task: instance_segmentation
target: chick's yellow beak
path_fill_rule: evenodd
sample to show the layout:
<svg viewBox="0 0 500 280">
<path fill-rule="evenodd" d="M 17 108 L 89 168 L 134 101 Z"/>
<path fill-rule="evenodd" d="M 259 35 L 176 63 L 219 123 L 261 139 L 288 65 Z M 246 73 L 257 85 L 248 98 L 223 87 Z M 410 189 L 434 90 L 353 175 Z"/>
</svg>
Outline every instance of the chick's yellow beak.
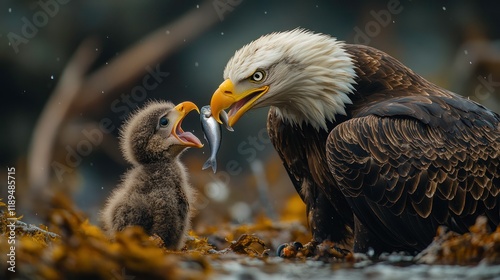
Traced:
<svg viewBox="0 0 500 280">
<path fill-rule="evenodd" d="M 225 109 L 231 107 L 231 108 L 228 114 L 228 125 L 233 126 L 245 112 L 252 108 L 255 102 L 269 90 L 269 86 L 264 86 L 256 88 L 251 88 L 240 93 L 236 92 L 233 82 L 229 79 L 226 79 L 214 93 L 210 103 L 212 115 L 219 123 L 223 123 L 220 119 L 220 112 Z"/>
<path fill-rule="evenodd" d="M 183 102 L 174 107 L 174 109 L 181 113 L 182 116 L 184 116 L 188 114 L 190 112 L 194 110 L 195 110 L 199 113 L 200 113 L 199 109 L 194 103 L 189 101 L 184 101 L 186 102 Z"/>
<path fill-rule="evenodd" d="M 200 112 L 198 108 L 193 102 L 186 101 L 181 103 L 173 108 L 180 114 L 176 120 L 171 132 L 174 137 L 184 146 L 201 148 L 203 145 L 199 139 L 194 135 L 190 132 L 184 132 L 181 126 L 183 120 L 187 115 L 190 111 L 196 110 L 199 114 Z"/>
</svg>

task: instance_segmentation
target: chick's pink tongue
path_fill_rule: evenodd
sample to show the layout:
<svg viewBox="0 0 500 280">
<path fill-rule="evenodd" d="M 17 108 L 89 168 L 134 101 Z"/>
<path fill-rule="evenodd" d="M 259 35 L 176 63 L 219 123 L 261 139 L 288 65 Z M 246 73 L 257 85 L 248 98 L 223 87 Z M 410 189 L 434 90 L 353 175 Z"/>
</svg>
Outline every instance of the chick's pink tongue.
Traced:
<svg viewBox="0 0 500 280">
<path fill-rule="evenodd" d="M 190 132 L 183 132 L 180 134 L 178 134 L 178 137 L 183 141 L 193 143 L 197 145 L 202 145 L 201 141 L 193 134 Z"/>
</svg>

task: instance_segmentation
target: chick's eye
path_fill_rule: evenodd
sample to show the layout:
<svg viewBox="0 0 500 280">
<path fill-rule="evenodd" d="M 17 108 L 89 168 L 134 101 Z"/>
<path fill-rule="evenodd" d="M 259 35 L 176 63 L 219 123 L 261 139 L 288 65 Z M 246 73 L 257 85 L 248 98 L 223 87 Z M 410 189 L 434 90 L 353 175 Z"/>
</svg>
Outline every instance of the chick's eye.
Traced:
<svg viewBox="0 0 500 280">
<path fill-rule="evenodd" d="M 161 127 L 163 127 L 168 126 L 169 122 L 169 119 L 165 116 L 164 116 L 160 118 L 159 123 Z"/>
<path fill-rule="evenodd" d="M 264 76 L 264 72 L 260 71 L 257 71 L 253 73 L 251 77 L 251 80 L 259 82 L 257 81 L 259 81 L 263 80 Z"/>
</svg>

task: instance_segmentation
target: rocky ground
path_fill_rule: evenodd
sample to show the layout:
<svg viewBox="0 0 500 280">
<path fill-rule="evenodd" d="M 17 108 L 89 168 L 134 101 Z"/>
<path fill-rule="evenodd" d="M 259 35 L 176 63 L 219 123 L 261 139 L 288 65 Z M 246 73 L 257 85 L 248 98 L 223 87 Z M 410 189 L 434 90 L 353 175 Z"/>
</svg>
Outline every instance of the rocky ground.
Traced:
<svg viewBox="0 0 500 280">
<path fill-rule="evenodd" d="M 161 239 L 155 236 L 148 236 L 139 228 L 129 228 L 119 234 L 112 240 L 105 236 L 99 227 L 90 223 L 84 214 L 74 208 L 70 200 L 61 195 L 53 198 L 48 225 L 35 227 L 17 221 L 15 232 L 15 273 L 10 271 L 9 258 L 10 246 L 8 237 L 11 231 L 9 217 L 4 203 L 0 207 L 2 213 L 0 231 L 5 237 L 0 240 L 0 273 L 2 279 L 212 279 L 400 279 L 452 278 L 457 279 L 483 279 L 500 277 L 500 228 L 493 232 L 487 230 L 484 219 L 479 219 L 468 234 L 458 235 L 443 228 L 439 230 L 433 243 L 423 252 L 415 257 L 397 253 L 386 254 L 376 257 L 369 254 L 355 254 L 332 243 L 315 244 L 310 242 L 310 233 L 303 224 L 296 222 L 273 221 L 261 216 L 254 224 L 244 225 L 226 224 L 202 228 L 190 233 L 190 237 L 184 249 L 179 252 L 169 251 L 163 248 Z"/>
</svg>

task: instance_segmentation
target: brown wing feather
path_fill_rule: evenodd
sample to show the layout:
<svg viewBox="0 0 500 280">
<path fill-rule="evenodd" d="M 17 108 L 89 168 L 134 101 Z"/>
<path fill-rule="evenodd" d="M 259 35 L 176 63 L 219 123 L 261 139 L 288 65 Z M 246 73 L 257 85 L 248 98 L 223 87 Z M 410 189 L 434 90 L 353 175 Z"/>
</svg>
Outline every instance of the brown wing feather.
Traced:
<svg viewBox="0 0 500 280">
<path fill-rule="evenodd" d="M 431 241 L 439 224 L 444 224 L 459 232 L 463 232 L 480 215 L 489 215 L 491 227 L 499 223 L 500 157 L 500 143 L 499 116 L 466 99 L 437 96 L 409 96 L 390 99 L 359 110 L 355 118 L 342 123 L 332 130 L 327 141 L 327 156 L 330 169 L 358 219 L 382 239 L 390 243 L 421 250 Z"/>
<path fill-rule="evenodd" d="M 326 239 L 352 246 L 352 238 L 353 216 L 349 205 L 337 186 L 329 170 L 325 157 L 326 153 L 325 146 L 328 135 L 327 131 L 318 132 L 314 127 L 305 124 L 300 127 L 283 122 L 276 112 L 276 108 L 271 107 L 268 116 L 267 128 L 271 140 L 282 161 L 295 188 L 306 205 L 307 216 L 315 241 L 322 241 Z"/>
</svg>

